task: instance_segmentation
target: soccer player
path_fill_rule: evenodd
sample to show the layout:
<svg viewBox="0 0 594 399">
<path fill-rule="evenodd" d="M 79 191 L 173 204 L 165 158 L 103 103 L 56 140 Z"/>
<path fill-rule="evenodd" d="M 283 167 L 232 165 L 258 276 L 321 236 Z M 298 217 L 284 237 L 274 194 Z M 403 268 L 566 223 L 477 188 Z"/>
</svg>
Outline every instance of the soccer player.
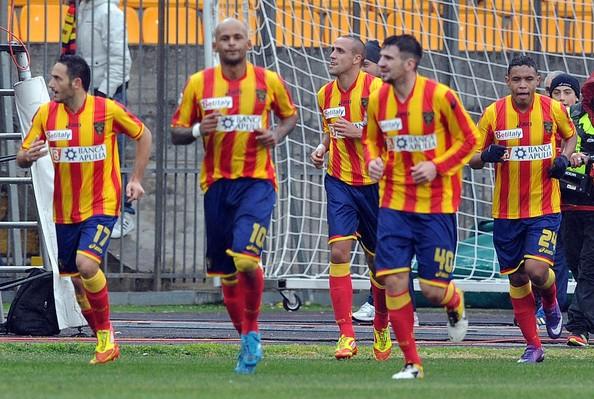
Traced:
<svg viewBox="0 0 594 399">
<path fill-rule="evenodd" d="M 297 120 L 296 110 L 288 90 L 278 74 L 253 65 L 247 61 L 246 55 L 251 46 L 247 26 L 238 20 L 229 17 L 216 26 L 214 47 L 220 58 L 220 65 L 193 74 L 186 83 L 180 104 L 172 119 L 172 140 L 174 144 L 190 144 L 201 138 L 205 153 L 201 168 L 201 186 L 205 193 L 204 200 L 207 270 L 208 276 L 221 276 L 224 301 L 231 320 L 241 337 L 241 347 L 235 371 L 240 374 L 251 374 L 262 357 L 261 338 L 258 327 L 258 319 L 264 286 L 263 271 L 260 265 L 260 258 L 276 198 L 276 174 L 270 150 L 293 129 Z M 270 128 L 270 110 L 281 119 L 274 129 Z"/>
<path fill-rule="evenodd" d="M 55 169 L 54 186 L 54 216 L 58 246 L 58 258 L 61 274 L 72 276 L 78 302 L 84 315 L 97 338 L 97 346 L 91 364 L 105 363 L 119 358 L 119 346 L 114 340 L 113 329 L 109 319 L 109 303 L 106 277 L 99 266 L 107 251 L 112 229 L 120 213 L 121 203 L 121 182 L 116 134 L 121 132 L 136 141 L 136 155 L 133 173 L 125 188 L 127 197 L 130 201 L 140 199 L 145 194 L 141 183 L 151 150 L 151 132 L 141 121 L 122 106 L 112 100 L 87 94 L 90 83 L 90 68 L 83 58 L 75 55 L 62 55 L 53 67 L 49 84 L 53 97 L 51 102 L 41 105 L 33 119 L 31 127 L 17 155 L 17 162 L 20 167 L 29 167 L 49 151 Z"/>
<path fill-rule="evenodd" d="M 377 64 L 379 60 L 381 48 L 379 42 L 376 40 L 368 40 L 365 45 L 365 58 L 361 70 L 373 76 L 379 76 L 380 74 L 379 66 Z M 373 295 L 373 289 L 370 289 L 369 294 L 367 299 L 356 312 L 353 313 L 352 318 L 355 320 L 365 322 L 370 322 L 374 320 L 375 316 L 375 311 Z M 418 326 L 419 324 L 414 297 L 414 291 L 413 282 L 411 278 L 410 283 L 410 289 L 414 312 L 414 325 Z"/>
<path fill-rule="evenodd" d="M 510 91 L 509 95 L 498 100 L 486 108 L 479 122 L 479 129 L 481 133 L 481 152 L 474 155 L 470 162 L 471 168 L 480 169 L 487 163 L 494 163 L 496 177 L 493 196 L 493 210 L 494 224 L 493 237 L 501 272 L 510 278 L 510 295 L 516 320 L 528 344 L 518 363 L 536 363 L 544 360 L 544 353 L 536 326 L 534 289 L 540 290 L 548 335 L 552 338 L 559 338 L 562 328 L 562 316 L 556 296 L 555 274 L 550 268 L 553 263 L 558 229 L 560 222 L 560 192 L 558 179 L 563 176 L 576 145 L 575 129 L 564 106 L 548 97 L 535 93 L 541 80 L 534 60 L 527 56 L 519 56 L 512 59 L 508 67 L 505 81 Z M 556 139 L 558 134 L 563 140 L 561 153 L 556 156 Z"/>
<path fill-rule="evenodd" d="M 353 295 L 350 271 L 350 263 L 353 241 L 358 238 L 365 252 L 370 271 L 373 294 L 378 301 L 374 319 L 374 355 L 377 360 L 385 360 L 390 356 L 392 344 L 389 331 L 384 289 L 373 277 L 373 260 L 376 243 L 375 237 L 378 206 L 378 186 L 369 176 L 365 167 L 361 137 L 363 127 L 366 123 L 366 108 L 370 93 L 383 85 L 382 80 L 362 71 L 361 66 L 365 59 L 365 44 L 356 36 L 341 36 L 334 42 L 330 56 L 329 73 L 337 78 L 318 90 L 318 104 L 323 123 L 324 136 L 323 141 L 311 155 L 311 161 L 318 168 L 322 168 L 325 154 L 329 150 L 329 166 L 325 177 L 330 253 L 330 294 L 335 316 L 340 332 L 335 354 L 336 359 L 350 359 L 357 351 L 351 312 Z"/>
<path fill-rule="evenodd" d="M 401 371 L 393 375 L 393 379 L 407 379 L 422 378 L 424 374 L 414 337 L 413 310 L 409 288 L 409 277 L 412 258 L 416 254 L 420 284 L 423 293 L 430 302 L 444 306 L 448 316 L 448 331 L 451 341 L 462 341 L 466 333 L 468 322 L 465 315 L 463 293 L 451 282 L 457 239 L 456 212 L 460 203 L 462 179 L 461 170 L 475 150 L 479 132 L 455 93 L 448 87 L 416 73 L 422 56 L 422 47 L 416 38 L 410 35 L 389 36 L 384 42 L 379 63 L 382 78 L 386 84 L 371 94 L 368 107 L 368 122 L 363 131 L 363 141 L 367 166 L 371 178 L 379 181 L 380 207 L 378 217 L 375 275 L 386 288 L 386 300 L 390 321 L 406 362 Z"/>
</svg>

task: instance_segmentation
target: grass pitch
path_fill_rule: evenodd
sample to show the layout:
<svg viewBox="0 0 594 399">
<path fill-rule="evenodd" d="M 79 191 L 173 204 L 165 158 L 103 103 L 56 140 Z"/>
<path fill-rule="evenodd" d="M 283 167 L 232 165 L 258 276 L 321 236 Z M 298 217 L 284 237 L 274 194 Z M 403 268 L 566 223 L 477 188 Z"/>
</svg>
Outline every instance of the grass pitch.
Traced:
<svg viewBox="0 0 594 399">
<path fill-rule="evenodd" d="M 460 347 L 426 348 L 420 351 L 425 363 L 426 379 L 414 381 L 393 381 L 390 376 L 402 366 L 398 349 L 388 362 L 379 363 L 372 359 L 370 346 L 361 346 L 359 355 L 349 361 L 333 361 L 333 347 L 326 345 L 265 345 L 265 358 L 253 376 L 237 376 L 233 372 L 238 346 L 226 344 L 123 346 L 121 359 L 111 364 L 96 366 L 87 365 L 94 347 L 88 344 L 0 344 L 0 398 L 58 398 L 62 399 L 77 398 L 214 398 L 300 399 L 311 398 L 364 398 L 499 399 L 594 398 L 594 355 L 590 349 L 576 350 L 556 348 L 547 349 L 545 362 L 537 365 L 520 365 L 515 363 L 523 349 L 493 349 Z"/>
</svg>

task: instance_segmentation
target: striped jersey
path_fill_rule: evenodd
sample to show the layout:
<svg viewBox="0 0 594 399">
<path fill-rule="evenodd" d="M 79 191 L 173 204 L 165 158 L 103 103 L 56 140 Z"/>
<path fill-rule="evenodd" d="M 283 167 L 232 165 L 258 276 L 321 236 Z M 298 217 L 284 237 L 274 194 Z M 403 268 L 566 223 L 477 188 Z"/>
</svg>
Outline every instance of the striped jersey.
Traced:
<svg viewBox="0 0 594 399">
<path fill-rule="evenodd" d="M 503 162 L 495 163 L 495 179 L 492 214 L 494 218 L 508 219 L 529 218 L 560 212 L 560 192 L 558 180 L 549 178 L 547 173 L 556 155 L 556 135 L 566 140 L 575 134 L 575 128 L 564 106 L 559 102 L 536 93 L 531 109 L 523 113 L 516 110 L 510 95 L 496 101 L 486 108 L 479 122 L 479 128 L 482 136 L 480 149 L 485 150 L 491 143 L 507 147 Z"/>
<path fill-rule="evenodd" d="M 392 85 L 386 84 L 371 94 L 368 107 L 368 122 L 363 131 L 363 141 L 367 166 L 371 160 L 381 157 L 385 167 L 383 176 L 380 180 L 380 207 L 403 211 L 427 214 L 452 213 L 456 212 L 460 204 L 462 180 L 461 175 L 463 167 L 475 151 L 478 140 L 478 130 L 455 93 L 448 87 L 417 74 L 414 87 L 408 98 L 402 103 L 396 96 Z M 437 177 L 429 183 L 415 184 L 411 174 L 411 167 L 423 161 L 431 161 L 436 165 Z"/>
<path fill-rule="evenodd" d="M 244 177 L 269 180 L 276 186 L 276 176 L 270 150 L 257 142 L 254 130 L 258 128 L 270 128 L 270 110 L 282 119 L 295 115 L 296 110 L 288 90 L 278 74 L 248 63 L 245 76 L 237 80 L 229 80 L 224 76 L 220 65 L 196 73 L 189 78 L 183 91 L 181 101 L 172 119 L 171 127 L 190 127 L 199 122 L 208 114 L 217 111 L 221 113 L 215 133 L 202 136 L 205 153 L 201 169 L 201 187 L 205 191 L 218 179 L 235 179 Z"/>
<path fill-rule="evenodd" d="M 317 95 L 320 112 L 322 116 L 324 132 L 330 136 L 328 174 L 337 178 L 350 185 L 366 185 L 374 183 L 368 175 L 365 164 L 361 139 L 345 137 L 336 134 L 331 125 L 339 118 L 343 118 L 360 128 L 366 125 L 367 113 L 366 109 L 370 93 L 383 85 L 382 80 L 364 72 L 360 72 L 357 78 L 350 88 L 343 90 L 339 87 L 337 79 L 325 85 L 319 90 Z"/>
<path fill-rule="evenodd" d="M 134 139 L 139 139 L 144 132 L 144 125 L 137 117 L 128 112 L 124 106 L 109 99 L 87 95 L 82 108 L 76 113 L 70 112 L 62 103 L 50 102 L 40 106 L 33 119 L 31 127 L 22 144 L 22 149 L 27 150 L 35 140 L 45 140 L 49 147 L 49 154 L 54 164 L 54 219 L 56 223 L 65 224 L 79 223 L 95 215 L 120 216 L 122 188 L 118 147 L 115 134 L 123 133 Z"/>
</svg>

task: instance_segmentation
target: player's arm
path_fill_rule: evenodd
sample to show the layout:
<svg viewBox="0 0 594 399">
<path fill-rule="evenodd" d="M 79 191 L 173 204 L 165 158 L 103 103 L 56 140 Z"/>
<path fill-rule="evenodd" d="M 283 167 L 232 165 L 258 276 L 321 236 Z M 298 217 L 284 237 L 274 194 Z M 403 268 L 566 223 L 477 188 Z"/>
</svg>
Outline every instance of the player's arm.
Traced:
<svg viewBox="0 0 594 399">
<path fill-rule="evenodd" d="M 33 118 L 31 127 L 24 140 L 16 156 L 16 162 L 19 167 L 24 168 L 29 168 L 38 159 L 46 155 L 48 151 L 46 144 L 42 121 L 42 114 L 44 113 L 38 110 Z"/>
<path fill-rule="evenodd" d="M 361 138 L 363 129 L 359 128 L 349 121 L 341 117 L 336 120 L 332 125 L 332 126 L 336 133 L 344 137 L 353 138 Z"/>
<path fill-rule="evenodd" d="M 324 134 L 322 141 L 310 155 L 310 159 L 315 167 L 319 169 L 323 167 L 324 159 L 325 155 L 329 148 L 330 142 L 330 138 L 328 134 Z"/>
<path fill-rule="evenodd" d="M 321 116 L 322 124 L 323 137 L 321 142 L 316 148 L 310 155 L 310 159 L 312 163 L 316 168 L 320 169 L 323 167 L 324 159 L 326 153 L 329 149 L 330 143 L 329 127 L 327 121 L 324 116 L 323 107 L 322 105 L 324 101 L 324 86 L 318 93 L 317 97 L 318 103 L 318 110 Z"/>
<path fill-rule="evenodd" d="M 144 126 L 143 132 L 136 141 L 136 150 L 133 171 L 126 187 L 126 193 L 128 200 L 132 201 L 141 198 L 144 194 L 144 190 L 141 183 L 143 179 L 145 171 L 149 161 L 152 143 L 152 134 L 148 127 Z"/>
<path fill-rule="evenodd" d="M 221 114 L 217 111 L 215 111 L 206 115 L 200 123 L 193 124 L 192 127 L 171 127 L 172 144 L 176 145 L 184 145 L 191 144 L 199 138 L 215 132 L 218 123 L 218 119 Z"/>
<path fill-rule="evenodd" d="M 567 168 L 569 167 L 571 163 L 570 159 L 575 150 L 577 142 L 577 136 L 575 127 L 568 114 L 562 105 L 554 102 L 552 106 L 553 116 L 556 120 L 559 133 L 562 139 L 562 149 L 561 154 L 554 159 L 552 164 L 548 171 L 548 176 L 551 178 L 555 178 L 559 179 L 563 177 Z"/>
<path fill-rule="evenodd" d="M 377 119 L 377 112 L 379 105 L 379 96 L 376 91 L 369 97 L 367 123 L 362 132 L 362 142 L 365 161 L 369 175 L 374 181 L 379 181 L 383 175 L 384 171 L 384 164 L 382 159 L 385 143 L 383 133 L 380 129 Z"/>
<path fill-rule="evenodd" d="M 445 116 L 448 132 L 453 139 L 451 147 L 431 161 L 435 166 L 437 174 L 442 175 L 452 175 L 456 173 L 470 160 L 478 145 L 480 134 L 478 129 L 463 106 L 457 95 L 453 91 L 448 89 L 445 93 L 440 102 L 440 112 Z"/>
<path fill-rule="evenodd" d="M 474 169 L 482 169 L 487 162 L 501 162 L 506 149 L 505 147 L 493 143 L 493 135 L 492 122 L 495 118 L 494 107 L 489 107 L 482 116 L 478 123 L 479 139 L 480 144 L 477 151 L 472 156 L 469 162 L 469 166 Z"/>
<path fill-rule="evenodd" d="M 196 93 L 201 89 L 202 81 L 197 75 L 193 75 L 188 80 L 185 85 L 184 89 L 182 93 L 180 102 L 172 118 L 170 131 L 173 145 L 185 145 L 190 144 L 197 140 L 201 135 L 206 134 L 212 128 L 213 120 L 204 121 L 199 114 L 197 103 Z M 216 129 L 216 120 L 214 120 L 214 126 Z M 207 122 L 204 127 L 201 122 Z M 213 114 L 212 118 L 216 118 Z"/>
</svg>

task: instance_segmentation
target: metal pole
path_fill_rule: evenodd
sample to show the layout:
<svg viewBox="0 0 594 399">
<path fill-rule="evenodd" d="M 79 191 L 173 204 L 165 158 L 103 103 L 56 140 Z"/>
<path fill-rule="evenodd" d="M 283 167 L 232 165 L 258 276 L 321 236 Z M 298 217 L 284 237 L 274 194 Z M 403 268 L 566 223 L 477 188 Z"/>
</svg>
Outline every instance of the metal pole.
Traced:
<svg viewBox="0 0 594 399">
<path fill-rule="evenodd" d="M 216 0 L 204 0 L 204 12 L 203 16 L 204 34 L 204 47 L 205 67 L 210 67 L 214 66 L 214 53 L 212 45 L 214 41 L 214 27 L 216 26 L 217 4 Z"/>
<path fill-rule="evenodd" d="M 156 215 L 155 222 L 154 268 L 154 291 L 161 291 L 161 271 L 163 263 L 163 227 L 165 191 L 164 164 L 164 153 L 166 149 L 166 145 L 165 136 L 166 132 L 165 125 L 165 107 L 158 106 L 156 115 L 155 138 L 156 177 L 155 210 Z M 165 63 L 166 52 L 165 43 L 165 9 L 166 5 L 165 0 L 159 0 L 158 18 L 160 22 L 158 25 L 157 69 L 157 97 L 158 101 L 165 101 L 166 97 L 165 86 L 165 76 L 166 78 Z"/>
</svg>

